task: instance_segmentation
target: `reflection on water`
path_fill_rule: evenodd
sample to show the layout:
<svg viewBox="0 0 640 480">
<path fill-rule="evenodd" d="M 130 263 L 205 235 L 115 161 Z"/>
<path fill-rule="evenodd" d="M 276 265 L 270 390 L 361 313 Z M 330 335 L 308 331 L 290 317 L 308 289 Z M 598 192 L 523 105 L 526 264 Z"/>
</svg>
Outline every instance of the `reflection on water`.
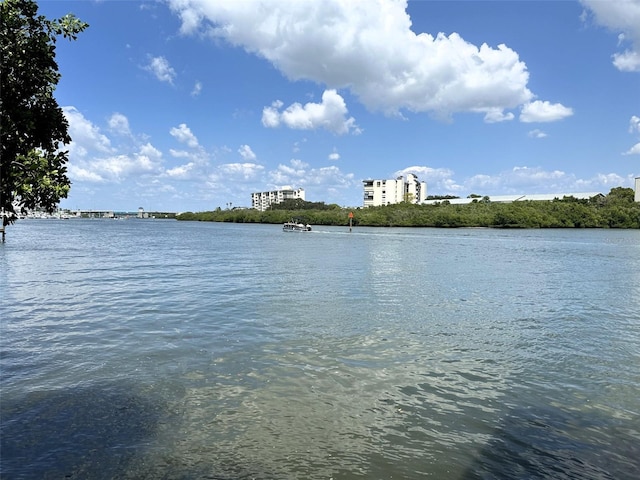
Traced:
<svg viewBox="0 0 640 480">
<path fill-rule="evenodd" d="M 2 455 L 1 478 L 301 478 L 568 478 L 633 479 L 640 466 L 639 378 L 640 324 L 640 232 L 355 229 L 352 235 L 338 228 L 318 228 L 306 235 L 284 235 L 277 226 L 135 221 L 24 222 L 12 228 L 8 243 L 0 247 L 0 280 L 6 288 L 0 307 L 2 326 Z M 71 242 L 60 247 L 61 224 Z"/>
</svg>

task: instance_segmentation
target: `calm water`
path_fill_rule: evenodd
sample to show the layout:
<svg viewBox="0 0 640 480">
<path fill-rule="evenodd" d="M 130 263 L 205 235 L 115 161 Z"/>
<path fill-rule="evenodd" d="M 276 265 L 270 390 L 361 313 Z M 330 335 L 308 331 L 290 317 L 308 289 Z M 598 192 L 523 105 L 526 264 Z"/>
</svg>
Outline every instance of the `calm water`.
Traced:
<svg viewBox="0 0 640 480">
<path fill-rule="evenodd" d="M 640 231 L 432 229 L 317 228 L 309 234 L 283 233 L 279 226 L 139 220 L 24 220 L 8 229 L 7 243 L 0 245 L 1 389 L 1 478 L 6 479 L 48 478 L 201 479 L 467 479 L 484 478 L 637 479 L 640 462 Z"/>
</svg>

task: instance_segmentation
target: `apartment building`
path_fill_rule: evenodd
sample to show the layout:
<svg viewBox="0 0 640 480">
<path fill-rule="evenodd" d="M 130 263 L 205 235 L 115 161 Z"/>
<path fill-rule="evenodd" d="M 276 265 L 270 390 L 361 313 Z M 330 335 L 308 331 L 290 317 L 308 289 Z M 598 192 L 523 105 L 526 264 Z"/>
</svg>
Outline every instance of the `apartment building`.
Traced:
<svg viewBox="0 0 640 480">
<path fill-rule="evenodd" d="M 252 208 L 262 211 L 266 210 L 273 204 L 278 204 L 285 200 L 300 199 L 305 201 L 305 191 L 301 188 L 294 190 L 290 188 L 286 188 L 279 190 L 251 193 L 251 202 Z"/>
<path fill-rule="evenodd" d="M 407 174 L 406 177 L 401 176 L 393 180 L 364 180 L 364 207 L 378 206 L 401 203 L 405 201 L 416 204 L 421 204 L 426 200 L 427 194 L 427 189 L 426 182 L 420 182 L 415 174 Z"/>
</svg>

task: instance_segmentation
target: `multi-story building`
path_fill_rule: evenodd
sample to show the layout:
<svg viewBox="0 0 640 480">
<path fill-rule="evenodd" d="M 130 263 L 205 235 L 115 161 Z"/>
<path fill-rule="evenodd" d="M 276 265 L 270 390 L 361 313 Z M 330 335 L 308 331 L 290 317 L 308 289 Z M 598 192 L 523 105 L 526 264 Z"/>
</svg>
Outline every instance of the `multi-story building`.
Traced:
<svg viewBox="0 0 640 480">
<path fill-rule="evenodd" d="M 388 205 L 406 202 L 417 204 L 421 204 L 426 200 L 427 192 L 426 182 L 420 182 L 416 176 L 412 174 L 407 174 L 406 177 L 401 176 L 393 180 L 364 180 L 364 207 Z"/>
<path fill-rule="evenodd" d="M 634 198 L 635 202 L 640 202 L 640 177 L 636 177 L 635 179 Z"/>
<path fill-rule="evenodd" d="M 251 193 L 252 208 L 262 211 L 267 210 L 271 205 L 280 203 L 286 200 L 297 199 L 305 200 L 305 191 L 301 188 L 294 190 L 291 188 L 284 188 L 280 190 Z"/>
</svg>

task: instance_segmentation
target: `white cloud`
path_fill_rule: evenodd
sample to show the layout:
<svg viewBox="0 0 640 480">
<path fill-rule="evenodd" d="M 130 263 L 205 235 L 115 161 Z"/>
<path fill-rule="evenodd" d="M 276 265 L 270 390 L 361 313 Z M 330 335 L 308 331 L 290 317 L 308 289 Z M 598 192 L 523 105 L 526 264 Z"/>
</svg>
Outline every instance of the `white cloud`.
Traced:
<svg viewBox="0 0 640 480">
<path fill-rule="evenodd" d="M 309 164 L 299 159 L 292 159 L 289 165 L 280 164 L 276 169 L 268 172 L 271 187 L 276 188 L 280 188 L 283 186 L 293 186 L 293 188 L 305 188 L 307 193 L 316 194 L 321 200 L 325 200 L 328 191 L 334 192 L 345 191 L 355 188 L 362 187 L 360 183 L 355 181 L 353 173 L 344 173 L 336 166 L 331 166 L 319 168 L 311 168 Z M 307 201 L 311 198 L 307 194 Z"/>
<path fill-rule="evenodd" d="M 124 137 L 125 143 L 113 146 L 111 140 L 105 135 L 101 133 L 100 128 L 87 119 L 74 107 L 64 107 L 63 110 L 69 124 L 69 132 L 73 140 L 69 147 L 69 163 L 68 167 L 69 177 L 75 182 L 89 182 L 93 183 L 120 182 L 131 176 L 149 175 L 160 173 L 162 166 L 162 153 L 150 143 L 138 144 L 131 133 L 127 119 L 124 115 L 117 113 L 112 115 L 107 121 L 107 125 L 110 130 Z"/>
<path fill-rule="evenodd" d="M 290 163 L 291 163 L 292 166 L 299 169 L 303 169 L 308 167 L 310 165 L 309 164 L 299 159 L 291 159 Z"/>
<path fill-rule="evenodd" d="M 615 173 L 608 174 L 596 174 L 596 176 L 591 179 L 579 181 L 581 183 L 590 187 L 589 190 L 594 189 L 601 189 L 603 193 L 608 193 L 611 188 L 618 187 L 622 185 L 633 185 L 633 176 L 629 174 L 626 178 Z"/>
<path fill-rule="evenodd" d="M 170 65 L 167 59 L 162 56 L 157 57 L 151 57 L 148 64 L 143 67 L 146 70 L 150 72 L 160 81 L 168 83 L 172 85 L 176 76 L 176 72 Z"/>
<path fill-rule="evenodd" d="M 331 154 L 328 155 L 328 159 L 331 161 L 336 161 L 340 159 L 340 154 L 334 150 Z"/>
<path fill-rule="evenodd" d="M 169 149 L 169 152 L 172 157 L 179 158 L 190 158 L 194 155 L 190 152 L 189 152 L 181 150 Z"/>
<path fill-rule="evenodd" d="M 80 167 L 72 163 L 69 163 L 68 168 L 69 177 L 75 181 L 79 182 L 100 183 L 105 182 L 105 179 L 97 173 L 86 168 Z"/>
<path fill-rule="evenodd" d="M 606 27 L 615 32 L 622 32 L 619 36 L 619 44 L 629 44 L 630 48 L 622 52 L 615 53 L 612 57 L 614 66 L 622 71 L 635 72 L 640 72 L 640 0 L 617 0 L 613 1 L 591 0 L 581 0 L 581 3 L 589 9 L 593 15 L 596 23 Z"/>
<path fill-rule="evenodd" d="M 204 34 L 216 39 L 223 39 L 269 61 L 290 80 L 309 80 L 326 85 L 329 89 L 349 88 L 368 109 L 398 115 L 401 110 L 432 113 L 446 119 L 453 113 L 468 111 L 486 113 L 486 121 L 503 121 L 514 117 L 503 111 L 516 108 L 530 101 L 534 96 L 527 86 L 529 75 L 526 65 L 514 50 L 503 44 L 493 48 L 485 44 L 477 46 L 466 41 L 457 33 L 433 35 L 413 32 L 406 0 L 378 0 L 374 6 L 371 2 L 332 0 L 305 1 L 287 0 L 264 2 L 257 0 L 230 1 L 184 0 L 169 0 L 171 8 L 182 19 L 181 33 L 191 35 Z M 309 114 L 301 107 L 291 112 L 303 117 L 289 120 L 300 128 L 309 123 Z M 271 109 L 265 109 L 263 120 L 265 126 L 276 126 L 281 118 Z"/>
<path fill-rule="evenodd" d="M 202 84 L 200 81 L 196 81 L 193 88 L 191 92 L 191 96 L 195 97 L 199 96 L 202 90 Z"/>
<path fill-rule="evenodd" d="M 178 127 L 174 127 L 170 129 L 170 134 L 180 142 L 186 144 L 191 148 L 195 148 L 199 146 L 198 140 L 186 124 L 182 123 Z"/>
<path fill-rule="evenodd" d="M 75 107 L 68 106 L 62 108 L 64 114 L 69 126 L 68 132 L 72 139 L 71 143 L 68 147 L 70 154 L 70 158 L 75 157 L 85 157 L 89 152 L 110 153 L 112 150 L 111 143 L 108 137 L 101 133 L 99 128 L 90 121 L 85 118 Z"/>
<path fill-rule="evenodd" d="M 516 186 L 523 183 L 527 184 L 533 181 L 540 182 L 547 182 L 551 183 L 556 182 L 560 179 L 566 178 L 566 173 L 560 170 L 546 171 L 540 168 L 533 168 L 524 166 L 520 167 L 516 166 L 509 171 L 503 173 L 502 178 L 508 178 L 512 181 L 512 185 Z"/>
<path fill-rule="evenodd" d="M 249 145 L 241 145 L 239 149 L 238 148 L 238 152 L 245 161 L 252 161 L 256 159 L 257 158 L 255 154 L 252 150 Z"/>
<path fill-rule="evenodd" d="M 264 171 L 264 166 L 257 164 L 248 162 L 246 163 L 231 163 L 218 166 L 218 172 L 225 177 L 236 181 L 241 179 L 247 181 L 255 178 Z"/>
<path fill-rule="evenodd" d="M 640 117 L 633 115 L 630 120 L 629 125 L 629 132 L 633 134 L 635 133 L 640 134 Z M 623 155 L 640 155 L 640 143 L 636 143 L 638 144 L 633 145 L 630 149 L 623 153 Z"/>
<path fill-rule="evenodd" d="M 486 112 L 484 120 L 487 123 L 496 123 L 500 122 L 513 120 L 514 114 L 510 112 L 504 113 L 504 111 L 500 109 L 493 108 Z"/>
<path fill-rule="evenodd" d="M 113 132 L 120 135 L 127 136 L 131 135 L 128 119 L 125 115 L 116 112 L 109 118 L 108 123 L 109 129 Z"/>
<path fill-rule="evenodd" d="M 169 169 L 165 171 L 166 176 L 176 179 L 186 180 L 192 178 L 192 172 L 196 169 L 196 164 L 193 162 L 189 162 L 189 163 L 177 166 L 173 168 Z"/>
<path fill-rule="evenodd" d="M 573 110 L 558 103 L 552 104 L 547 101 L 541 101 L 537 100 L 523 105 L 519 120 L 526 123 L 539 122 L 551 122 L 561 120 L 572 115 L 573 115 Z"/>
<path fill-rule="evenodd" d="M 184 180 L 196 180 L 206 176 L 209 165 L 209 161 L 210 155 L 200 146 L 196 137 L 184 123 L 171 129 L 170 134 L 180 142 L 188 145 L 191 149 L 187 151 L 183 150 L 169 149 L 169 152 L 172 157 L 187 160 L 187 162 L 181 165 L 175 166 L 167 170 L 165 174 L 173 178 Z"/>
<path fill-rule="evenodd" d="M 139 150 L 134 156 L 136 168 L 141 172 L 158 172 L 162 162 L 162 153 L 152 145 L 149 143 L 140 146 Z"/>
<path fill-rule="evenodd" d="M 154 169 L 154 163 L 146 156 L 122 154 L 103 158 L 93 159 L 90 163 L 92 172 L 98 175 L 103 179 L 109 181 L 120 181 L 133 174 L 140 174 L 152 172 Z"/>
<path fill-rule="evenodd" d="M 266 127 L 271 128 L 275 128 L 279 126 L 280 122 L 280 114 L 278 110 L 283 106 L 283 102 L 277 100 L 272 103 L 270 107 L 265 107 L 263 110 L 262 120 L 262 124 Z"/>
<path fill-rule="evenodd" d="M 624 155 L 640 155 L 640 143 L 638 143 L 633 146 L 627 151 L 622 154 Z"/>
<path fill-rule="evenodd" d="M 528 132 L 528 136 L 531 138 L 544 138 L 548 136 L 546 133 L 538 129 L 535 129 Z"/>
<path fill-rule="evenodd" d="M 283 123 L 291 129 L 314 130 L 322 128 L 339 135 L 351 132 L 357 134 L 361 132 L 353 117 L 347 118 L 348 112 L 343 98 L 334 90 L 326 90 L 322 96 L 322 103 L 308 103 L 304 105 L 295 102 L 282 112 L 278 109 L 284 104 L 280 101 L 273 102 L 272 106 L 263 108 L 262 124 L 267 127 L 274 128 Z"/>
<path fill-rule="evenodd" d="M 640 53 L 631 50 L 627 50 L 622 53 L 617 53 L 613 55 L 613 63 L 616 68 L 621 71 L 630 72 L 640 72 Z"/>
</svg>

